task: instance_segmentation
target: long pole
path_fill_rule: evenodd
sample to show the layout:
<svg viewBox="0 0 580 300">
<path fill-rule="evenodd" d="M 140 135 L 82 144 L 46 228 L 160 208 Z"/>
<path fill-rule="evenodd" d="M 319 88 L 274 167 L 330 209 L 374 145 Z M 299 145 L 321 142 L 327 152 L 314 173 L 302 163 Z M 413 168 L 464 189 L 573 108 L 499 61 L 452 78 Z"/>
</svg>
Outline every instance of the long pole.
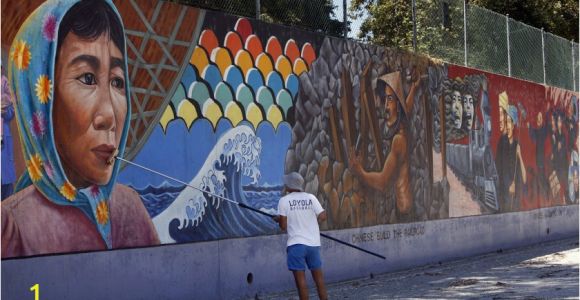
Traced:
<svg viewBox="0 0 580 300">
<path fill-rule="evenodd" d="M 115 158 L 121 161 L 148 171 L 158 175 L 182 184 L 189 187 L 202 192 L 203 193 L 223 200 L 254 212 L 262 214 L 270 217 L 274 217 L 274 215 L 264 212 L 253 207 L 247 205 L 243 203 L 236 201 L 214 194 L 191 185 L 185 182 L 175 178 L 154 170 L 141 165 L 122 158 L 117 156 Z M 387 257 L 381 255 L 359 247 L 355 245 L 349 243 L 335 238 L 327 235 L 323 233 L 320 233 L 321 236 L 339 243 L 350 247 L 374 256 L 384 259 Z"/>
</svg>

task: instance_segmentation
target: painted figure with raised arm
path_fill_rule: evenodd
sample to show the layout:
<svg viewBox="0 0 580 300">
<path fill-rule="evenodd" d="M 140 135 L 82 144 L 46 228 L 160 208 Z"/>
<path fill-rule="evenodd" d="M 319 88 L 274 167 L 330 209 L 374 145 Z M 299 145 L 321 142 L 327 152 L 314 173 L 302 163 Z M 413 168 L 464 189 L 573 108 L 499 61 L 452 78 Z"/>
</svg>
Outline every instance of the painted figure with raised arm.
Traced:
<svg viewBox="0 0 580 300">
<path fill-rule="evenodd" d="M 352 172 L 366 185 L 376 190 L 384 192 L 389 188 L 395 189 L 397 220 L 403 222 L 413 221 L 414 217 L 413 206 L 413 199 L 411 191 L 408 155 L 408 133 L 406 117 L 412 111 L 416 89 L 419 83 L 419 79 L 413 81 L 407 97 L 403 97 L 403 89 L 399 71 L 381 76 L 377 81 L 375 92 L 375 98 L 378 103 L 378 107 L 384 107 L 383 113 L 386 121 L 384 125 L 388 128 L 386 139 L 393 143 L 381 170 L 377 172 L 366 171 L 363 167 L 361 158 L 355 153 L 354 149 L 349 149 L 349 166 Z"/>
</svg>

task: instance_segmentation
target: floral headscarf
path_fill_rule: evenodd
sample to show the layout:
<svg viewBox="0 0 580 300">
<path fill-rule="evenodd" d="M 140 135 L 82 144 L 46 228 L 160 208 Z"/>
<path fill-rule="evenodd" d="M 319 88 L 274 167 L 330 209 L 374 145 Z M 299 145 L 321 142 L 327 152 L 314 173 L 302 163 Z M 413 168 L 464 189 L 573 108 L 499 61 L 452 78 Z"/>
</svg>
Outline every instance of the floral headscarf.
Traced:
<svg viewBox="0 0 580 300">
<path fill-rule="evenodd" d="M 54 100 L 54 76 L 59 26 L 66 12 L 80 0 L 49 0 L 33 12 L 23 24 L 14 40 L 10 53 L 9 73 L 11 86 L 15 96 L 16 116 L 26 162 L 26 171 L 18 183 L 17 191 L 31 184 L 50 201 L 58 205 L 74 206 L 83 211 L 97 228 L 108 248 L 112 246 L 109 198 L 116 180 L 120 162 L 116 159 L 110 181 L 105 185 L 99 186 L 95 185 L 82 189 L 77 189 L 66 177 L 55 144 L 52 113 Z M 123 155 L 130 121 L 130 89 L 127 81 L 126 89 L 127 113 L 119 147 L 119 155 Z M 122 50 L 125 62 L 124 75 L 128 80 L 126 49 L 124 45 Z M 110 0 L 103 0 L 113 9 L 122 25 L 121 17 Z"/>
</svg>

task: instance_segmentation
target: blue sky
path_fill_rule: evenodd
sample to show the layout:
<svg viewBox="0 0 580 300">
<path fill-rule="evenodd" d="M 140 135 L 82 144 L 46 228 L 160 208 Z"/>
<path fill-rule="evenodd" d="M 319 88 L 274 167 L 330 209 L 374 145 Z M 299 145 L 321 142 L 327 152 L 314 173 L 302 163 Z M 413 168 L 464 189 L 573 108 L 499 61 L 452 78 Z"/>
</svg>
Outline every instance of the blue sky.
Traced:
<svg viewBox="0 0 580 300">
<path fill-rule="evenodd" d="M 355 20 L 351 20 L 351 30 L 349 34 L 349 37 L 356 37 L 358 34 L 360 26 L 364 19 L 364 17 Z M 342 20 L 343 16 L 343 0 L 333 0 L 333 3 L 335 7 L 335 15 L 338 20 Z M 347 0 L 347 12 L 350 6 L 350 0 Z M 366 13 L 365 16 L 366 18 Z"/>
</svg>

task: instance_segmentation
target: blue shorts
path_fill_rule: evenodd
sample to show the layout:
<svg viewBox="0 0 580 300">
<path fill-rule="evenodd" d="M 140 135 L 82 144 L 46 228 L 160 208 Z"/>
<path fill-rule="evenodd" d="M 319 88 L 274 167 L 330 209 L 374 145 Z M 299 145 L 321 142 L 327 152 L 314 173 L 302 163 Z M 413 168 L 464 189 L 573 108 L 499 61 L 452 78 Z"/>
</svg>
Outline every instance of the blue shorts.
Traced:
<svg viewBox="0 0 580 300">
<path fill-rule="evenodd" d="M 287 263 L 289 271 L 304 271 L 307 265 L 310 270 L 321 268 L 322 264 L 320 253 L 320 247 L 307 246 L 302 244 L 295 244 L 287 247 Z"/>
</svg>

